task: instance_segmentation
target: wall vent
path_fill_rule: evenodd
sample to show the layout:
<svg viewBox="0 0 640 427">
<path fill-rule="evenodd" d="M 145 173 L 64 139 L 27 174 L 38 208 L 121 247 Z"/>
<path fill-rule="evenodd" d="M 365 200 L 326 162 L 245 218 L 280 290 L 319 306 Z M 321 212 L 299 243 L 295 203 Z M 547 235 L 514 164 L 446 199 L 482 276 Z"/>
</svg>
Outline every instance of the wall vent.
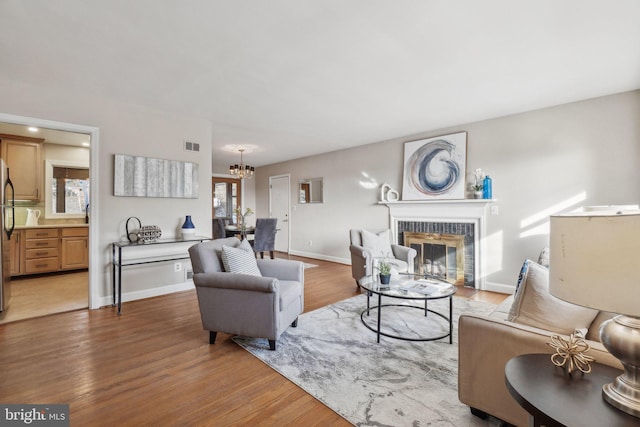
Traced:
<svg viewBox="0 0 640 427">
<path fill-rule="evenodd" d="M 185 280 L 192 280 L 193 278 L 193 271 L 190 269 L 185 269 Z"/>
<path fill-rule="evenodd" d="M 199 152 L 200 150 L 200 144 L 198 143 L 188 141 L 184 141 L 184 150 L 186 151 L 190 151 Z"/>
</svg>

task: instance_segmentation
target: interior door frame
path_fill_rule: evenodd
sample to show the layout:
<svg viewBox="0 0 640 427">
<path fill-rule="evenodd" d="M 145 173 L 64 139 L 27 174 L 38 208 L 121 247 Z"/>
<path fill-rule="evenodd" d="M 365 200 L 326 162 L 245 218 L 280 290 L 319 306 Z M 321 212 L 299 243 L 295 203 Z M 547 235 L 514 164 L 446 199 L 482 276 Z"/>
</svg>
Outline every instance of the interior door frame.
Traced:
<svg viewBox="0 0 640 427">
<path fill-rule="evenodd" d="M 97 264 L 100 259 L 98 246 L 99 242 L 100 189 L 99 174 L 99 128 L 95 127 L 28 117 L 0 113 L 0 122 L 26 126 L 31 126 L 71 132 L 89 134 L 90 136 L 90 145 L 89 149 L 90 157 L 90 194 L 95 196 L 91 198 L 91 213 L 89 221 L 89 266 L 88 303 L 89 309 L 97 309 L 101 307 L 101 298 L 99 292 L 100 274 L 102 269 Z"/>
<path fill-rule="evenodd" d="M 272 183 L 273 179 L 282 178 L 287 178 L 287 189 L 286 193 L 287 197 L 287 221 L 286 225 L 287 229 L 287 254 L 289 254 L 291 249 L 291 173 L 286 173 L 288 174 L 284 174 L 269 176 L 269 217 L 272 217 Z M 280 224 L 280 228 L 284 226 L 284 224 Z"/>
</svg>

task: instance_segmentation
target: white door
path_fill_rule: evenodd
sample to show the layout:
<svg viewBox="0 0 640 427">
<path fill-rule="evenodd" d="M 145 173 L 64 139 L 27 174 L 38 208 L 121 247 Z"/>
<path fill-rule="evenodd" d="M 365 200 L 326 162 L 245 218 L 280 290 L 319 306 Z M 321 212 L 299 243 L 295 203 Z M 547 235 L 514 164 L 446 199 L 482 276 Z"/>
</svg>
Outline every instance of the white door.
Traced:
<svg viewBox="0 0 640 427">
<path fill-rule="evenodd" d="M 275 250 L 288 253 L 289 249 L 289 239 L 290 225 L 289 221 L 290 203 L 290 175 L 284 175 L 274 176 L 269 178 L 269 216 L 272 218 L 277 218 L 277 230 L 275 244 Z"/>
</svg>

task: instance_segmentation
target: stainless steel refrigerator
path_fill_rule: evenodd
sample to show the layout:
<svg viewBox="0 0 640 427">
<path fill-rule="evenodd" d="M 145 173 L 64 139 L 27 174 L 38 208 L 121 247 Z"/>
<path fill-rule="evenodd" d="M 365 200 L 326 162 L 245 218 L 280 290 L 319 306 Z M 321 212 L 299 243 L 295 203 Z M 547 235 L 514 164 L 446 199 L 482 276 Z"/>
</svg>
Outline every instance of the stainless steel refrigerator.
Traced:
<svg viewBox="0 0 640 427">
<path fill-rule="evenodd" d="M 9 174 L 9 170 L 3 159 L 0 159 L 0 181 L 2 185 L 0 188 L 1 212 L 0 218 L 2 238 L 0 240 L 0 254 L 1 258 L 0 269 L 0 279 L 2 282 L 0 288 L 0 311 L 5 311 L 8 306 L 11 292 L 10 283 L 10 239 L 14 230 L 14 205 L 15 201 L 14 190 Z"/>
</svg>

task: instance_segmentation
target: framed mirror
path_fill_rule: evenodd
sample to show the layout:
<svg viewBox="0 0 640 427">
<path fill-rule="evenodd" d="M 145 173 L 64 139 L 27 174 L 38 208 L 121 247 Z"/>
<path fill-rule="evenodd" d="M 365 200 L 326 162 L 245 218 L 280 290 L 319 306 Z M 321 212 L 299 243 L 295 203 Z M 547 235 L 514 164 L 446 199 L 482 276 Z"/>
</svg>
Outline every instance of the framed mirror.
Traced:
<svg viewBox="0 0 640 427">
<path fill-rule="evenodd" d="M 316 203 L 323 203 L 323 178 L 321 177 L 319 178 L 313 178 L 303 179 L 299 180 L 299 204 Z"/>
</svg>

